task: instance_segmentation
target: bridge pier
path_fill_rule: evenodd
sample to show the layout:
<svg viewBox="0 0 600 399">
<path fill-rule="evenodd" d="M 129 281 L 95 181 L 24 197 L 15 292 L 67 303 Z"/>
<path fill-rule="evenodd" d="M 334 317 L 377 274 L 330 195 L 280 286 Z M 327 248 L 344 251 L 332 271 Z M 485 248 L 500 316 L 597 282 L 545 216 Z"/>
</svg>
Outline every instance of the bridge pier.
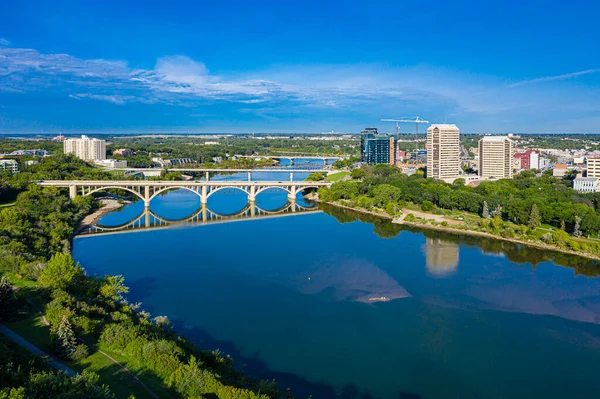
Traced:
<svg viewBox="0 0 600 399">
<path fill-rule="evenodd" d="M 77 186 L 75 185 L 70 185 L 69 188 L 69 195 L 71 200 L 73 200 L 77 195 Z"/>
<path fill-rule="evenodd" d="M 150 207 L 150 188 L 149 186 L 145 186 L 144 189 L 144 203 L 145 209 L 151 208 Z"/>
<path fill-rule="evenodd" d="M 290 181 L 293 181 L 294 173 L 292 172 L 290 172 Z"/>
<path fill-rule="evenodd" d="M 247 172 L 247 178 L 248 182 L 251 182 L 252 180 L 251 175 L 252 177 L 251 172 Z"/>
<path fill-rule="evenodd" d="M 208 193 L 207 186 L 202 186 L 201 188 L 201 192 L 200 201 L 202 206 L 205 207 L 207 203 L 207 195 Z"/>
<path fill-rule="evenodd" d="M 209 181 L 210 177 L 210 173 L 208 171 L 206 172 L 205 173 L 205 180 L 208 181 Z"/>
<path fill-rule="evenodd" d="M 256 187 L 254 186 L 250 186 L 249 188 L 248 201 L 251 203 L 255 203 L 256 197 Z"/>
<path fill-rule="evenodd" d="M 296 186 L 290 186 L 289 190 L 290 190 L 287 197 L 289 202 L 295 202 L 296 198 L 297 191 L 296 190 Z"/>
<path fill-rule="evenodd" d="M 289 165 L 292 166 L 294 165 L 294 158 L 289 158 Z"/>
</svg>

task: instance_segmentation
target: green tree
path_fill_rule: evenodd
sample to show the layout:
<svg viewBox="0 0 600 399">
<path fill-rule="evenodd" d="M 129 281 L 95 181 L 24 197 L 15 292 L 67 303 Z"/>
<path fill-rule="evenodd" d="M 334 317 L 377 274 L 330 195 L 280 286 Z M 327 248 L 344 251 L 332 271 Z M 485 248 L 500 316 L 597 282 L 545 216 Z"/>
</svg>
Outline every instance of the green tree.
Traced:
<svg viewBox="0 0 600 399">
<path fill-rule="evenodd" d="M 491 216 L 490 215 L 489 209 L 487 201 L 484 201 L 483 204 L 482 217 L 486 219 L 487 219 Z"/>
<path fill-rule="evenodd" d="M 39 277 L 38 282 L 40 286 L 55 289 L 61 289 L 66 290 L 77 276 L 83 276 L 83 272 L 80 266 L 75 264 L 71 255 L 62 253 L 55 253 L 50 259 L 45 269 L 42 270 Z"/>
<path fill-rule="evenodd" d="M 352 179 L 362 179 L 366 177 L 366 173 L 364 169 L 360 168 L 358 168 L 352 170 L 351 175 Z"/>
<path fill-rule="evenodd" d="M 64 358 L 69 358 L 75 351 L 77 345 L 75 336 L 70 323 L 67 317 L 64 314 L 57 330 L 55 342 L 56 342 L 58 355 Z"/>
<path fill-rule="evenodd" d="M 427 200 L 424 200 L 421 205 L 421 210 L 425 212 L 428 212 L 434 209 L 434 205 L 431 201 Z"/>
<path fill-rule="evenodd" d="M 124 284 L 124 277 L 121 275 L 117 275 L 115 276 L 108 276 L 104 279 L 104 283 L 101 285 L 100 290 L 101 295 L 108 299 L 115 301 L 119 301 L 123 300 L 123 294 L 129 292 L 129 288 Z"/>
<path fill-rule="evenodd" d="M 530 215 L 527 225 L 532 229 L 535 229 L 541 225 L 541 220 L 538 208 L 536 204 L 533 204 L 531 208 Z"/>
<path fill-rule="evenodd" d="M 573 234 L 574 235 L 578 237 L 582 235 L 581 229 L 580 226 L 582 219 L 580 216 L 575 216 L 575 223 L 574 227 Z"/>
</svg>

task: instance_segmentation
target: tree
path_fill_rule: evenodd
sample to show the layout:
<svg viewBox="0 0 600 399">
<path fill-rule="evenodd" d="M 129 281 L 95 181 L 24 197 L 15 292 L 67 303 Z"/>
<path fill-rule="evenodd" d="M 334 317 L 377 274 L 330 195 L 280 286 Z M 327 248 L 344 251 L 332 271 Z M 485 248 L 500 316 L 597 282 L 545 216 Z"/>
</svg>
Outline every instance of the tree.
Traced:
<svg viewBox="0 0 600 399">
<path fill-rule="evenodd" d="M 482 216 L 483 218 L 488 219 L 490 216 L 490 214 L 487 201 L 484 201 L 483 203 L 483 207 Z"/>
<path fill-rule="evenodd" d="M 541 225 L 541 220 L 537 205 L 533 204 L 531 208 L 530 215 L 528 222 L 528 227 L 532 228 L 530 229 L 535 229 Z"/>
<path fill-rule="evenodd" d="M 433 210 L 434 206 L 435 205 L 431 202 L 432 201 L 424 200 L 421 205 L 421 210 L 425 212 L 429 212 L 429 211 Z"/>
<path fill-rule="evenodd" d="M 366 172 L 363 168 L 352 169 L 351 175 L 352 179 L 361 179 L 365 177 L 366 176 Z"/>
<path fill-rule="evenodd" d="M 3 275 L 0 279 L 0 321 L 5 320 L 11 317 L 16 311 L 15 306 L 15 302 L 14 291 L 11 285 L 9 280 Z"/>
<path fill-rule="evenodd" d="M 47 266 L 40 274 L 38 281 L 40 286 L 55 289 L 61 289 L 65 290 L 69 287 L 76 276 L 83 276 L 83 272 L 80 266 L 75 264 L 71 255 L 62 253 L 55 253 L 48 262 Z"/>
<path fill-rule="evenodd" d="M 57 330 L 56 336 L 57 352 L 60 356 L 64 358 L 68 358 L 75 352 L 76 346 L 76 339 L 70 323 L 67 317 L 64 314 Z"/>
<path fill-rule="evenodd" d="M 573 232 L 573 236 L 574 235 L 578 237 L 582 235 L 581 229 L 580 226 L 582 219 L 580 216 L 575 216 L 575 224 Z"/>
<path fill-rule="evenodd" d="M 566 231 L 566 227 L 564 219 L 562 221 L 561 219 L 561 224 L 560 228 L 562 231 Z"/>
<path fill-rule="evenodd" d="M 100 288 L 100 293 L 105 297 L 114 301 L 119 301 L 123 300 L 123 294 L 129 292 L 129 288 L 124 285 L 124 277 L 121 275 L 114 276 L 107 276 L 104 281 L 104 282 Z"/>
</svg>

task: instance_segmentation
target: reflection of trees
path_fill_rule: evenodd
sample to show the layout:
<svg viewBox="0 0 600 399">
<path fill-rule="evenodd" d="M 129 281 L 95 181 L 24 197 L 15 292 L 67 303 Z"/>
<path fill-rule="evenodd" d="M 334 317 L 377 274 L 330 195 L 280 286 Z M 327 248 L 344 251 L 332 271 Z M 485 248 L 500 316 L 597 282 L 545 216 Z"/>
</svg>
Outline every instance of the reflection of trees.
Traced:
<svg viewBox="0 0 600 399">
<path fill-rule="evenodd" d="M 459 235 L 446 232 L 395 224 L 390 221 L 371 215 L 340 208 L 325 204 L 319 204 L 319 208 L 325 213 L 333 217 L 341 223 L 349 223 L 357 220 L 373 224 L 377 235 L 383 238 L 391 238 L 397 236 L 401 230 L 424 234 L 426 238 L 443 240 L 447 242 L 453 242 L 457 244 L 480 248 L 484 253 L 503 254 L 512 262 L 519 264 L 531 264 L 534 271 L 539 263 L 552 261 L 557 265 L 575 269 L 575 273 L 591 277 L 600 276 L 600 265 L 598 261 L 550 250 L 531 247 L 512 242 L 468 235 Z"/>
<path fill-rule="evenodd" d="M 397 236 L 402 229 L 402 225 L 395 224 L 388 220 L 375 216 L 325 204 L 319 204 L 319 208 L 325 213 L 333 217 L 342 224 L 354 222 L 358 220 L 364 223 L 369 223 L 374 225 L 374 231 L 380 238 L 392 238 Z"/>
</svg>

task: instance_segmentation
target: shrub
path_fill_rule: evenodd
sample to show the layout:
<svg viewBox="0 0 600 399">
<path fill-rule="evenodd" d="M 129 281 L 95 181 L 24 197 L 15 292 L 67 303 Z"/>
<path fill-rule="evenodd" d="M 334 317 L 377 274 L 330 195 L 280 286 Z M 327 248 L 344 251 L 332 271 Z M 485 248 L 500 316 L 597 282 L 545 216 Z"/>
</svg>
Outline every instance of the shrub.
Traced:
<svg viewBox="0 0 600 399">
<path fill-rule="evenodd" d="M 414 214 L 410 213 L 405 216 L 404 221 L 409 222 L 415 222 L 417 219 Z"/>
<path fill-rule="evenodd" d="M 432 201 L 424 200 L 421 205 L 421 210 L 425 212 L 429 212 L 429 211 L 433 210 L 434 206 L 435 205 L 431 202 Z"/>
</svg>

